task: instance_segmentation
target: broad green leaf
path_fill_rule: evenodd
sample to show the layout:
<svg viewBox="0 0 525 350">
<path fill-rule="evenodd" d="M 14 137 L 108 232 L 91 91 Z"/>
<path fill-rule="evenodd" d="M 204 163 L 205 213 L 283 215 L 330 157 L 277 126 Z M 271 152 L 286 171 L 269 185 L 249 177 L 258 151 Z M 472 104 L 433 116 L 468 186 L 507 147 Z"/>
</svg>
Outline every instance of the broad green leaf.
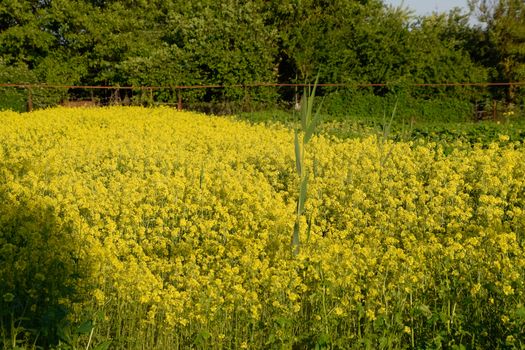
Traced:
<svg viewBox="0 0 525 350">
<path fill-rule="evenodd" d="M 420 305 L 419 305 L 418 309 L 424 316 L 428 318 L 432 317 L 432 312 L 430 308 L 426 304 L 422 304 Z"/>
<path fill-rule="evenodd" d="M 94 326 L 92 320 L 87 320 L 77 327 L 76 332 L 76 333 L 81 334 L 86 334 L 90 333 Z"/>
<path fill-rule="evenodd" d="M 99 344 L 92 349 L 95 350 L 108 350 L 110 345 L 111 345 L 112 341 L 111 340 L 107 340 L 102 343 Z"/>
<path fill-rule="evenodd" d="M 523 306 L 518 305 L 518 307 L 515 313 L 516 313 L 516 316 L 521 320 L 525 320 L 525 307 Z"/>
</svg>

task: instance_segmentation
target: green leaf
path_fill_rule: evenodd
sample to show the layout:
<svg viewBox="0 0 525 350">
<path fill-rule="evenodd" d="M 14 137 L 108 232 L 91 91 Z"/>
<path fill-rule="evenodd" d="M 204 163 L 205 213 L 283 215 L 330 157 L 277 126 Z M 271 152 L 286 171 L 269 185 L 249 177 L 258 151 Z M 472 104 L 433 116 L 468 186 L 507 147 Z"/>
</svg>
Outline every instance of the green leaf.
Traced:
<svg viewBox="0 0 525 350">
<path fill-rule="evenodd" d="M 278 317 L 275 321 L 279 326 L 283 328 L 289 326 L 293 324 L 293 322 L 291 319 L 284 317 Z"/>
<path fill-rule="evenodd" d="M 318 177 L 319 175 L 319 162 L 316 156 L 314 156 L 313 163 L 313 173 L 314 177 Z"/>
<path fill-rule="evenodd" d="M 308 178 L 308 174 L 304 177 L 301 182 L 300 192 L 299 199 L 298 211 L 298 215 L 302 215 L 304 211 L 304 206 L 307 199 L 307 194 Z"/>
<path fill-rule="evenodd" d="M 92 320 L 87 320 L 77 327 L 76 331 L 75 332 L 79 334 L 87 334 L 91 332 L 91 331 L 94 327 Z"/>
<path fill-rule="evenodd" d="M 330 338 L 329 337 L 327 334 L 321 334 L 318 339 L 317 342 L 317 344 L 321 347 L 326 347 L 329 343 Z"/>
<path fill-rule="evenodd" d="M 518 305 L 518 307 L 515 313 L 518 318 L 522 320 L 525 320 L 525 307 L 523 306 Z"/>
<path fill-rule="evenodd" d="M 65 326 L 63 327 L 59 325 L 57 328 L 57 334 L 60 339 L 61 340 L 68 345 L 71 345 L 72 343 L 71 330 L 69 326 Z"/>
<path fill-rule="evenodd" d="M 200 331 L 196 336 L 194 342 L 194 344 L 201 347 L 206 345 L 207 342 L 211 335 L 210 333 L 204 330 L 205 331 Z"/>
<path fill-rule="evenodd" d="M 311 122 L 309 126 L 307 128 L 304 137 L 304 143 L 307 144 L 310 140 L 314 133 L 315 132 L 316 126 L 314 122 Z"/>
<path fill-rule="evenodd" d="M 110 346 L 112 342 L 111 340 L 107 340 L 102 343 L 99 344 L 92 349 L 95 350 L 105 350 L 109 349 L 109 345 Z"/>
<path fill-rule="evenodd" d="M 308 107 L 309 99 L 305 88 L 305 90 L 301 99 L 301 127 L 303 131 L 306 130 L 308 122 Z"/>
<path fill-rule="evenodd" d="M 417 307 L 418 311 L 426 317 L 429 318 L 433 317 L 432 316 L 432 312 L 428 305 L 422 304 Z"/>
<path fill-rule="evenodd" d="M 295 148 L 296 164 L 297 172 L 299 176 L 302 176 L 302 167 L 301 150 L 299 142 L 298 130 L 295 130 L 295 136 L 294 140 Z"/>
<path fill-rule="evenodd" d="M 265 344 L 266 346 L 267 344 L 267 346 L 272 344 L 275 343 L 276 338 L 274 334 L 271 334 Z"/>
<path fill-rule="evenodd" d="M 298 251 L 298 247 L 300 243 L 299 232 L 300 228 L 299 217 L 297 217 L 295 222 L 294 227 L 292 241 L 292 246 L 296 248 L 295 249 L 294 252 L 297 253 Z"/>
<path fill-rule="evenodd" d="M 457 345 L 453 345 L 451 348 L 451 349 L 456 350 L 465 350 L 468 348 L 465 345 L 461 344 Z"/>
<path fill-rule="evenodd" d="M 323 99 L 312 119 L 306 130 L 304 138 L 304 143 L 308 143 L 311 138 L 315 132 L 317 128 L 317 127 L 320 123 L 321 117 L 320 112 L 324 99 Z"/>
<path fill-rule="evenodd" d="M 305 119 L 306 120 L 305 131 L 308 126 L 312 117 L 312 113 L 316 92 L 317 87 L 319 78 L 319 73 L 318 73 L 312 89 L 308 97 L 307 98 L 307 107 Z"/>
<path fill-rule="evenodd" d="M 311 213 L 308 217 L 307 222 L 307 242 L 311 241 L 310 240 L 311 232 L 312 223 L 313 219 Z"/>
</svg>

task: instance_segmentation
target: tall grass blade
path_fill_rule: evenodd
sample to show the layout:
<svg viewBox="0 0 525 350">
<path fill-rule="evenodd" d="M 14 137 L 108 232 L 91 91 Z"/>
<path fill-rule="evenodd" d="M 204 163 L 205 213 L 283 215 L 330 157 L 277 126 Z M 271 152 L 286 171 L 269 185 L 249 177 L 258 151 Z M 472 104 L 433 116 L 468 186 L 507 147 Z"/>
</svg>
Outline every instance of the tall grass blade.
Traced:
<svg viewBox="0 0 525 350">
<path fill-rule="evenodd" d="M 311 213 L 308 217 L 307 222 L 307 242 L 311 241 L 310 240 L 311 232 L 312 223 L 313 219 Z"/>
<path fill-rule="evenodd" d="M 297 211 L 292 240 L 292 244 L 294 248 L 294 254 L 297 254 L 299 250 L 300 237 L 299 237 L 301 217 L 303 215 L 306 201 L 307 200 L 308 182 L 309 175 L 308 170 L 304 162 L 305 158 L 306 147 L 315 132 L 320 119 L 320 105 L 313 117 L 312 113 L 317 86 L 319 78 L 319 73 L 316 78 L 315 83 L 312 89 L 305 89 L 302 99 L 301 110 L 301 124 L 302 140 L 299 139 L 299 130 L 295 130 L 294 140 L 296 160 L 296 166 L 300 181 L 299 188 L 299 196 L 297 202 Z M 311 221 L 311 217 L 308 221 L 308 237 L 310 234 L 310 228 Z M 314 177 L 315 175 L 316 169 L 314 169 Z"/>
<path fill-rule="evenodd" d="M 397 112 L 398 101 L 397 98 L 388 124 L 384 126 L 384 130 L 383 137 L 385 141 L 389 136 L 393 122 L 393 121 Z"/>
<path fill-rule="evenodd" d="M 308 143 L 315 132 L 317 128 L 317 127 L 320 123 L 321 119 L 320 109 L 321 110 L 324 99 L 323 99 L 317 109 L 308 126 L 307 127 L 304 138 L 304 143 Z M 312 99 L 313 101 L 313 96 Z"/>
<path fill-rule="evenodd" d="M 302 180 L 300 190 L 299 202 L 298 209 L 298 215 L 302 215 L 304 211 L 304 206 L 306 202 L 307 198 L 308 175 L 309 174 L 306 174 L 306 175 Z"/>
<path fill-rule="evenodd" d="M 314 85 L 312 89 L 307 97 L 306 116 L 305 118 L 306 122 L 305 129 L 303 130 L 307 130 L 306 129 L 310 123 L 310 119 L 312 115 L 314 101 L 319 78 L 319 74 L 318 74 L 315 81 Z"/>
<path fill-rule="evenodd" d="M 294 226 L 294 228 L 292 240 L 292 247 L 294 247 L 294 254 L 297 254 L 299 249 L 300 242 L 299 235 L 299 227 L 300 229 L 299 217 L 297 217 Z"/>
<path fill-rule="evenodd" d="M 295 131 L 295 135 L 294 139 L 295 151 L 296 164 L 297 172 L 300 177 L 302 176 L 302 164 L 301 149 L 299 141 L 298 131 L 296 129 Z"/>
<path fill-rule="evenodd" d="M 301 98 L 301 128 L 302 130 L 306 130 L 307 125 L 308 121 L 308 117 L 307 110 L 308 110 L 307 106 L 309 102 L 309 98 L 305 87 L 305 89 Z"/>
</svg>

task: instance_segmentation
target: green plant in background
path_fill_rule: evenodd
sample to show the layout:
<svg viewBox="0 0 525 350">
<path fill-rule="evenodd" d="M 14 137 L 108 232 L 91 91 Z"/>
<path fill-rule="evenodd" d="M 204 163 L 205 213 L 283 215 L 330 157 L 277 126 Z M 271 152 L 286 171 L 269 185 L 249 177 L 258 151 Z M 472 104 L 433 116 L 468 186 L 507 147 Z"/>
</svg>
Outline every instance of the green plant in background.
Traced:
<svg viewBox="0 0 525 350">
<path fill-rule="evenodd" d="M 319 78 L 325 82 L 355 84 L 354 88 L 341 90 L 323 87 L 321 94 L 326 97 L 327 114 L 336 113 L 341 116 L 370 115 L 380 119 L 385 100 L 390 98 L 389 88 L 377 87 L 363 89 L 360 84 L 383 83 L 405 89 L 407 98 L 400 100 L 399 112 L 407 110 L 419 118 L 464 118 L 467 105 L 490 96 L 500 99 L 501 95 L 486 89 L 458 87 L 409 89 L 411 83 L 472 82 L 487 82 L 491 71 L 504 69 L 509 80 L 517 80 L 522 57 L 512 53 L 519 48 L 519 33 L 514 33 L 520 22 L 498 16 L 497 27 L 471 28 L 467 15 L 456 11 L 449 14 L 432 15 L 414 21 L 406 9 L 389 7 L 381 0 L 324 2 L 287 0 L 279 1 L 245 1 L 241 6 L 233 0 L 218 3 L 210 0 L 181 4 L 171 1 L 137 2 L 130 6 L 127 1 L 117 0 L 111 2 L 78 0 L 28 2 L 13 0 L 0 4 L 0 82 L 37 83 L 52 85 L 174 86 L 187 85 L 224 85 L 227 89 L 186 90 L 183 97 L 184 107 L 214 113 L 260 110 L 281 103 L 291 103 L 294 94 L 290 88 L 265 86 L 244 88 L 238 86 L 256 83 L 290 83 L 304 81 L 320 64 L 325 68 Z M 85 91 L 34 90 L 34 108 L 42 108 L 59 103 L 68 93 L 75 97 L 85 97 Z M 2 89 L 0 93 L 0 108 L 24 111 L 27 94 L 24 90 Z M 170 88 L 151 93 L 156 102 L 177 103 L 177 97 Z M 108 97 L 106 91 L 98 90 L 92 94 L 103 100 Z M 137 92 L 130 97 L 137 104 L 143 96 Z M 502 67 L 500 59 L 508 58 L 508 68 Z M 486 36 L 503 38 L 492 43 Z M 378 25 L 370 26 L 370 20 Z"/>
<path fill-rule="evenodd" d="M 299 178 L 299 193 L 297 203 L 297 207 L 296 218 L 293 231 L 292 244 L 295 253 L 299 252 L 300 240 L 300 234 L 301 218 L 304 213 L 304 208 L 307 198 L 309 174 L 309 170 L 306 165 L 305 160 L 307 146 L 313 135 L 320 121 L 320 111 L 322 104 L 319 105 L 314 115 L 313 110 L 318 77 L 310 91 L 305 91 L 301 100 L 300 125 L 300 129 L 295 128 L 294 138 L 296 165 L 297 174 Z M 309 235 L 310 224 L 308 230 L 308 237 Z"/>
<path fill-rule="evenodd" d="M 108 350 L 113 340 L 107 340 L 100 342 L 94 342 L 93 336 L 96 329 L 104 320 L 105 316 L 104 311 L 100 310 L 91 315 L 81 323 L 77 324 L 72 324 L 69 322 L 63 322 L 58 328 L 59 341 L 57 349 L 64 350 L 90 349 L 97 350 Z"/>
<path fill-rule="evenodd" d="M 0 110 L 11 110 L 21 112 L 29 110 L 28 104 L 35 108 L 43 108 L 56 105 L 66 98 L 67 94 L 67 89 L 53 89 L 39 88 L 29 89 L 17 87 L 0 87 Z M 40 80 L 45 80 L 51 83 L 71 83 L 75 81 L 60 81 L 58 77 L 51 77 L 51 70 L 45 70 L 50 77 L 42 78 L 43 71 L 31 70 L 26 64 L 18 63 L 11 65 L 0 57 L 0 83 L 9 84 L 39 84 Z M 60 76 L 61 71 L 55 75 Z"/>
<path fill-rule="evenodd" d="M 378 138 L 378 146 L 381 154 L 380 161 L 380 167 L 382 168 L 387 160 L 391 154 L 392 148 L 387 151 L 386 150 L 390 136 L 391 132 L 392 124 L 396 115 L 397 107 L 397 100 L 392 110 L 391 117 L 387 123 L 386 116 L 386 110 L 384 113 L 381 133 Z"/>
</svg>

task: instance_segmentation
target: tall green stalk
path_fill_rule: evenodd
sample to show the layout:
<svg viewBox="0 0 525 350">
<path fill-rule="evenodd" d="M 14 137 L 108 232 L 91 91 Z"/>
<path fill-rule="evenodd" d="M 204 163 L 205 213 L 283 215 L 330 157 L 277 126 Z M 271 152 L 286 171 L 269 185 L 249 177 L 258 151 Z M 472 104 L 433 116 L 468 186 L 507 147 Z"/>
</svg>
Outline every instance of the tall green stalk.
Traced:
<svg viewBox="0 0 525 350">
<path fill-rule="evenodd" d="M 299 179 L 299 193 L 297 203 L 296 218 L 293 231 L 292 242 L 292 246 L 296 255 L 299 251 L 300 243 L 300 232 L 301 218 L 304 213 L 305 204 L 307 199 L 307 195 L 309 175 L 309 170 L 306 165 L 305 161 L 307 146 L 316 130 L 320 120 L 320 105 L 314 115 L 313 108 L 318 78 L 317 77 L 313 87 L 304 92 L 301 102 L 301 112 L 300 110 L 301 120 L 300 127 L 295 129 L 295 135 L 294 139 L 297 175 Z"/>
</svg>

